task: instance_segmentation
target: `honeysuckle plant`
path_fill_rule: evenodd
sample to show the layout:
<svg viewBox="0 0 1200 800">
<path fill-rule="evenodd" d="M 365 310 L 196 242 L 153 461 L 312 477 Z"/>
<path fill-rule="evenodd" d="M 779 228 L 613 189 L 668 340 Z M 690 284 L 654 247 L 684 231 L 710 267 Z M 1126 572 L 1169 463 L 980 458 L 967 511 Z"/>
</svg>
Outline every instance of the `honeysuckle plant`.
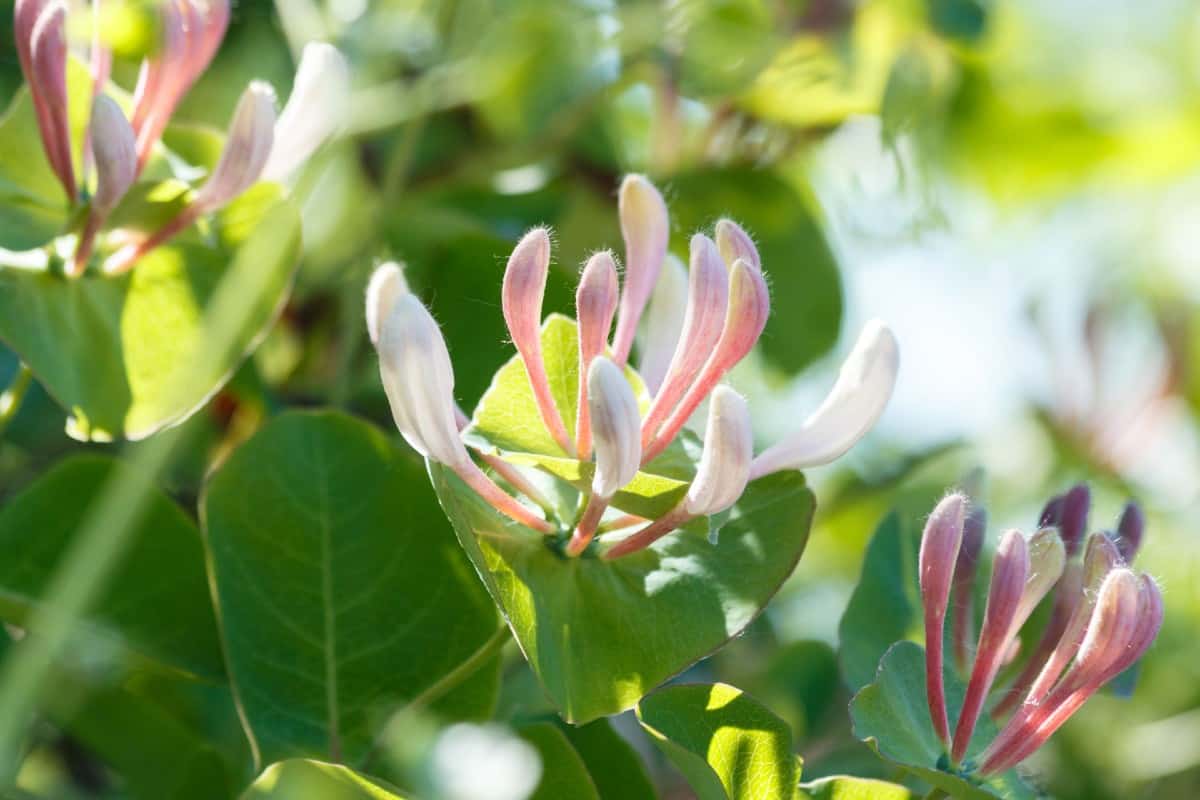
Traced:
<svg viewBox="0 0 1200 800">
<path fill-rule="evenodd" d="M 745 399 L 721 381 L 754 347 L 770 313 L 770 296 L 758 251 L 748 233 L 728 218 L 691 238 L 686 282 L 675 277 L 667 253 L 669 227 L 666 203 L 648 179 L 632 174 L 619 187 L 619 212 L 625 245 L 624 281 L 619 281 L 616 255 L 598 251 L 583 266 L 576 296 L 577 319 L 541 314 L 551 256 L 551 233 L 540 226 L 523 235 L 506 262 L 500 303 L 517 355 L 499 370 L 470 420 L 456 403 L 451 358 L 434 317 L 406 286 L 399 266 L 381 266 L 368 286 L 366 318 L 395 422 L 406 441 L 427 459 L 434 486 L 466 549 L 547 690 L 569 720 L 583 721 L 629 707 L 648 690 L 710 651 L 751 621 L 790 572 L 805 543 L 812 503 L 798 470 L 836 460 L 870 429 L 888 402 L 898 368 L 897 343 L 885 324 L 867 324 L 824 403 L 793 432 L 755 456 L 751 412 Z M 638 362 L 658 366 L 649 385 L 630 363 L 636 332 L 653 294 Z M 631 646 L 620 620 L 648 619 L 659 633 Z M 695 416 L 704 419 L 702 439 L 685 426 Z M 679 604 L 676 593 L 691 593 L 700 603 Z"/>
<path fill-rule="evenodd" d="M 0 232 L 0 335 L 72 416 L 68 431 L 83 439 L 139 438 L 186 417 L 220 386 L 278 310 L 296 260 L 300 229 L 285 186 L 307 158 L 339 129 L 348 82 L 347 64 L 335 48 L 316 42 L 305 47 L 288 102 L 278 115 L 272 86 L 252 80 L 240 97 L 225 134 L 173 120 L 175 110 L 217 54 L 229 22 L 229 0 L 171 0 L 157 5 L 159 43 L 142 62 L 135 87 L 128 94 L 110 79 L 111 56 L 98 30 L 84 42 L 72 42 L 72 6 L 62 0 L 19 0 L 13 10 L 15 45 L 26 84 L 0 123 L 0 177 L 6 208 Z M 236 325 L 235 344 L 211 370 L 181 391 L 174 366 L 193 360 L 203 319 L 222 277 L 236 282 L 243 269 L 256 269 L 259 301 Z M 92 25 L 97 27 L 102 3 L 91 4 Z"/>
<path fill-rule="evenodd" d="M 928 517 L 920 543 L 918 573 L 925 643 L 924 651 L 905 641 L 885 653 L 875 682 L 857 695 L 851 708 L 857 733 L 880 752 L 953 796 L 1033 797 L 1033 793 L 1011 770 L 1036 752 L 1094 693 L 1136 664 L 1157 637 L 1165 613 L 1160 589 L 1154 579 L 1131 568 L 1144 534 L 1144 518 L 1137 503 L 1126 504 L 1114 530 L 1086 534 L 1090 495 L 1086 485 L 1079 485 L 1047 502 L 1035 533 L 1027 538 L 1018 530 L 1005 531 L 995 548 L 978 635 L 973 600 L 985 536 L 986 514 L 959 492 L 946 496 Z M 1050 606 L 1044 625 L 1023 641 L 1019 636 L 1043 601 Z M 929 723 L 925 731 L 887 721 L 903 708 Z M 944 636 L 948 627 L 952 638 L 953 667 L 945 659 Z M 1003 677 L 1007 666 L 1024 661 L 1022 668 Z"/>
</svg>

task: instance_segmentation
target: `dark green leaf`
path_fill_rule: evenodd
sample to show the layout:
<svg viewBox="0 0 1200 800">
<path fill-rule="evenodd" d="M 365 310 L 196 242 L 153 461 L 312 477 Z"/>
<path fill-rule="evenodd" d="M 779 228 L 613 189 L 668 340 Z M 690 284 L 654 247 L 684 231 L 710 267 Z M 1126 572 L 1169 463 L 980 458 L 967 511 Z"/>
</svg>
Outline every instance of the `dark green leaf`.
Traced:
<svg viewBox="0 0 1200 800">
<path fill-rule="evenodd" d="M 731 685 L 672 685 L 647 697 L 638 705 L 638 718 L 654 740 L 688 780 L 700 800 L 774 800 L 793 797 L 799 776 L 790 730 L 785 723 L 759 703 Z"/>
<path fill-rule="evenodd" d="M 560 724 L 560 728 L 585 764 L 601 800 L 656 800 L 657 794 L 636 751 L 613 728 L 608 720 L 600 719 L 582 726 Z"/>
<path fill-rule="evenodd" d="M 842 289 L 837 264 L 807 201 L 776 173 L 766 170 L 732 167 L 693 171 L 675 176 L 670 183 L 672 226 L 677 236 L 675 252 L 687 253 L 686 238 L 699 229 L 711 232 L 712 224 L 723 215 L 740 222 L 755 239 L 771 289 L 772 312 L 758 347 L 773 366 L 793 375 L 830 350 L 837 341 L 842 317 Z"/>
<path fill-rule="evenodd" d="M 201 505 L 208 539 L 230 675 L 252 738 L 263 760 L 272 761 L 298 755 L 324 755 L 335 760 L 363 758 L 386 717 L 476 652 L 498 629 L 495 611 L 458 548 L 417 463 L 402 455 L 379 431 L 346 415 L 327 413 L 286 413 L 268 424 L 231 456 L 208 484 Z"/>
<path fill-rule="evenodd" d="M 552 722 L 538 722 L 521 726 L 518 730 L 519 735 L 537 750 L 541 759 L 542 773 L 538 786 L 528 800 L 560 800 L 564 798 L 583 800 L 601 800 L 586 764 L 561 730 Z"/>
<path fill-rule="evenodd" d="M 265 770 L 241 796 L 241 800 L 404 800 L 398 789 L 387 786 L 382 782 L 343 766 L 313 760 L 293 759 L 273 764 Z"/>
<path fill-rule="evenodd" d="M 887 515 L 876 531 L 867 548 L 861 577 L 852 595 L 839 625 L 839 647 L 843 674 L 853 692 L 873 681 L 881 658 L 894 642 L 907 638 L 920 629 L 922 621 L 918 591 L 917 558 L 919 547 L 919 534 L 903 523 L 897 513 Z"/>
<path fill-rule="evenodd" d="M 209 595 L 201 538 L 193 522 L 169 499 L 155 490 L 106 592 L 89 612 L 87 631 L 120 644 L 140 655 L 202 677 L 219 681 L 225 670 Z M 0 561 L 0 606 L 6 619 L 21 625 L 41 600 L 46 587 L 96 500 L 124 466 L 108 457 L 78 454 L 58 464 L 23 492 L 7 502 L 0 513 L 0 545 L 6 555 Z"/>
<path fill-rule="evenodd" d="M 854 698 L 850 708 L 855 736 L 867 743 L 883 758 L 910 771 L 924 781 L 964 800 L 987 800 L 998 797 L 1008 800 L 1027 800 L 1036 796 L 1012 771 L 984 780 L 945 771 L 938 767 L 939 760 L 944 758 L 944 749 L 933 730 L 926 697 L 923 648 L 912 642 L 899 642 L 889 649 L 880 664 L 875 682 L 862 689 Z M 971 763 L 999 732 L 985 713 L 975 729 L 963 763 Z M 950 714 L 950 729 L 954 729 L 965 691 L 964 685 L 950 669 L 944 675 L 947 707 Z"/>
</svg>

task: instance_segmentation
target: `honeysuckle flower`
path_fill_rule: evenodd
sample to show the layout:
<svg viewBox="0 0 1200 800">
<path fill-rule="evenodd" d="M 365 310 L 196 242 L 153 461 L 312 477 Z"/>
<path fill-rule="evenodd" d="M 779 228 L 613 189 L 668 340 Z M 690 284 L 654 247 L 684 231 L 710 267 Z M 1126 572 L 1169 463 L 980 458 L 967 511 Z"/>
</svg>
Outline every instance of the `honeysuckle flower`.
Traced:
<svg viewBox="0 0 1200 800">
<path fill-rule="evenodd" d="M 326 43 L 310 43 L 303 49 L 290 96 L 275 125 L 274 145 L 262 174 L 264 180 L 280 182 L 287 180 L 319 147 L 339 132 L 344 123 L 350 86 L 349 67 L 339 50 Z"/>
<path fill-rule="evenodd" d="M 721 219 L 715 225 L 715 240 L 721 256 L 727 265 L 731 265 L 740 259 L 759 271 L 762 267 L 760 255 L 750 236 L 741 226 L 729 219 Z"/>
<path fill-rule="evenodd" d="M 82 171 L 76 174 L 70 135 L 66 81 L 68 3 L 64 0 L 19 0 L 14 7 L 14 30 L 18 58 L 27 82 L 47 160 L 73 206 L 82 203 L 75 253 L 66 271 L 72 278 L 84 272 L 108 217 L 144 170 L 179 104 L 213 60 L 229 24 L 230 0 L 167 0 L 159 5 L 161 39 L 153 55 L 142 62 L 127 121 L 114 102 L 105 97 L 112 59 L 93 20 L 90 72 L 93 78 L 93 105 L 84 144 Z M 284 181 L 342 125 L 349 82 L 345 59 L 327 44 L 310 44 L 304 49 L 291 96 L 282 115 L 276 121 L 274 93 L 267 84 L 255 82 L 246 90 L 232 118 L 228 140 L 216 167 L 180 214 L 140 240 L 129 241 L 129 231 L 117 232 L 127 243 L 104 261 L 105 274 L 125 273 L 142 256 L 194 223 L 199 217 L 217 211 L 261 179 Z M 132 134 L 134 165 L 130 174 L 127 154 Z M 91 166 L 96 166 L 96 180 L 92 187 Z"/>
<path fill-rule="evenodd" d="M 945 613 L 947 585 L 956 596 L 969 589 L 978 555 L 970 539 L 983 537 L 983 516 L 972 525 L 973 510 L 961 516 L 962 496 L 952 495 L 940 503 L 926 527 L 921 546 L 920 577 L 926 625 L 926 687 L 932 726 L 946 747 L 950 765 L 963 772 L 987 775 L 1007 770 L 1030 756 L 1099 688 L 1137 661 L 1154 641 L 1163 619 L 1162 595 L 1153 579 L 1128 569 L 1110 535 L 1096 532 L 1087 538 L 1081 561 L 1068 547 L 1057 526 L 1041 527 L 1028 542 L 1014 529 L 1004 534 L 995 554 L 983 622 L 954 736 L 947 739 L 940 636 Z M 1016 648 L 1018 633 L 1035 608 L 1052 590 L 1055 594 L 1053 615 L 1045 635 L 1054 637 L 1045 653 L 1039 644 L 1007 696 L 1018 696 L 1019 704 L 1001 703 L 992 713 L 1006 723 L 974 764 L 962 760 L 1001 667 Z M 1084 485 L 1050 501 L 1041 521 L 1085 525 L 1089 495 Z M 970 616 L 970 608 L 956 604 L 954 614 Z"/>
<path fill-rule="evenodd" d="M 589 259 L 582 273 L 576 294 L 576 304 L 580 346 L 579 376 L 588 376 L 592 361 L 604 351 L 609 335 L 618 300 L 619 287 L 616 264 L 610 252 L 604 251 L 595 254 Z M 587 459 L 591 453 L 592 440 L 588 394 L 590 379 L 579 381 L 577 408 L 576 448 L 580 458 Z"/>
<path fill-rule="evenodd" d="M 668 254 L 665 260 L 646 312 L 638 344 L 639 350 L 638 370 L 651 397 L 658 394 L 684 327 L 688 303 L 689 270 L 678 257 Z"/>
<path fill-rule="evenodd" d="M 562 520 L 552 542 L 567 557 L 591 553 L 607 560 L 634 554 L 697 518 L 719 514 L 737 503 L 752 478 L 793 466 L 785 461 L 761 464 L 756 476 L 751 419 L 746 401 L 719 381 L 756 343 L 771 309 L 766 280 L 749 236 L 732 222 L 723 222 L 718 232 L 733 260 L 727 264 L 717 243 L 703 233 L 693 236 L 684 310 L 648 320 L 645 332 L 663 331 L 672 357 L 662 368 L 663 380 L 643 417 L 617 343 L 622 330 L 635 326 L 653 281 L 642 286 L 646 272 L 658 272 L 665 259 L 656 242 L 666 239 L 666 211 L 659 194 L 643 177 L 627 178 L 622 187 L 622 219 L 631 263 L 618 301 L 616 260 L 606 250 L 593 255 L 583 269 L 576 298 L 578 345 L 577 439 L 571 440 L 552 392 L 541 344 L 541 305 L 550 259 L 551 238 L 546 228 L 534 228 L 520 239 L 508 260 L 502 288 L 503 313 L 542 426 L 563 452 L 578 461 L 580 479 L 571 482 L 582 494 L 578 519 Z M 685 422 L 706 399 L 709 417 L 695 471 L 673 507 L 653 518 L 607 512 L 644 467 L 675 440 Z M 881 398 L 859 399 L 857 391 L 878 392 L 880 381 L 842 380 L 834 395 L 852 407 L 843 414 L 827 400 L 825 414 L 839 425 L 837 446 L 841 453 L 869 428 L 891 388 L 888 381 Z M 384 335 L 375 333 L 385 305 L 406 297 L 396 269 L 384 267 L 373 277 L 367 295 L 368 335 L 378 339 L 381 359 L 387 358 Z M 447 389 L 436 392 L 450 410 L 437 426 L 450 451 L 439 455 L 418 435 L 413 446 L 459 471 L 470 461 L 444 419 L 456 409 Z M 679 304 L 685 283 L 680 277 L 659 282 L 655 304 L 667 309 Z M 417 402 L 390 388 L 396 421 L 402 432 L 413 430 L 410 408 Z M 518 501 L 493 486 L 476 490 L 508 516 L 518 517 L 510 506 Z M 892 378 L 896 361 L 894 339 L 879 323 L 874 338 L 889 342 Z M 495 450 L 482 457 L 503 478 L 504 453 Z M 553 513 L 520 485 L 519 477 L 508 484 Z M 608 339 L 615 304 L 618 317 L 611 347 Z M 648 351 L 663 344 L 643 338 L 638 346 Z M 466 414 L 457 410 L 459 428 L 467 424 Z M 541 454 L 562 460 L 558 452 Z"/>
<path fill-rule="evenodd" d="M 753 478 L 784 468 L 802 469 L 831 462 L 843 455 L 875 424 L 890 398 L 899 369 L 899 348 L 894 336 L 884 323 L 873 319 L 865 325 L 851 353 L 842 366 L 834 386 L 819 408 L 808 417 L 798 430 L 758 456 L 752 469 Z"/>
<path fill-rule="evenodd" d="M 952 593 L 952 600 L 955 611 L 952 620 L 952 636 L 955 664 L 960 671 L 965 672 L 968 664 L 969 641 L 973 638 L 974 602 L 973 584 L 985 536 L 987 519 L 986 510 L 979 506 L 971 507 L 964 521 L 962 542 L 954 569 Z"/>
<path fill-rule="evenodd" d="M 944 744 L 949 742 L 949 729 L 942 672 L 944 621 L 953 581 L 955 566 L 958 562 L 964 535 L 964 523 L 967 501 L 963 494 L 950 494 L 939 503 L 927 521 L 921 543 L 918 566 L 919 582 L 923 606 L 926 643 L 926 689 L 935 732 Z"/>
<path fill-rule="evenodd" d="M 653 290 L 667 250 L 669 233 L 667 206 L 656 187 L 642 175 L 630 174 L 624 179 L 619 191 L 619 217 L 625 245 L 626 267 L 624 284 L 620 301 L 620 314 L 613 343 L 614 359 L 617 364 L 624 365 L 628 357 L 643 310 Z"/>
<path fill-rule="evenodd" d="M 453 393 L 454 377 L 448 351 L 437 323 L 416 297 L 410 293 L 404 293 L 396 299 L 381 326 L 378 343 L 380 373 L 396 425 L 410 446 L 426 457 L 449 467 L 468 485 L 500 510 L 526 526 L 546 532 L 551 530 L 550 526 L 501 489 L 472 461 L 460 436 Z"/>
</svg>

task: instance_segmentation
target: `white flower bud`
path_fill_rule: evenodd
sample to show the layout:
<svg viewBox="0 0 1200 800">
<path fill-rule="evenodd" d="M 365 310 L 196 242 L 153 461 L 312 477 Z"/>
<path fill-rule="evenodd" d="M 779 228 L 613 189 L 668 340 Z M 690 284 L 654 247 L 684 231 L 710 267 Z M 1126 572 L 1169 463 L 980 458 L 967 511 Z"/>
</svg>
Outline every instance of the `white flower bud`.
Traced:
<svg viewBox="0 0 1200 800">
<path fill-rule="evenodd" d="M 262 174 L 263 180 L 284 181 L 300 167 L 321 145 L 340 131 L 344 124 L 347 111 L 350 82 L 349 68 L 345 58 L 334 46 L 324 43 L 310 43 L 304 48 L 296 74 L 292 91 L 274 129 L 274 143 Z"/>
<path fill-rule="evenodd" d="M 703 449 L 696 475 L 685 497 L 685 509 L 692 515 L 708 515 L 718 513 L 733 505 L 740 497 L 748 481 L 750 465 L 753 455 L 753 439 L 750 415 L 747 403 L 737 392 L 722 384 L 714 390 L 711 396 Z"/>
<path fill-rule="evenodd" d="M 203 213 L 209 213 L 222 207 L 244 192 L 258 180 L 272 147 L 275 118 L 275 95 L 271 87 L 264 82 L 254 81 L 244 91 L 235 110 L 229 129 L 227 141 L 217 164 L 208 180 L 196 193 L 194 204 Z"/>
<path fill-rule="evenodd" d="M 688 305 L 689 274 L 683 262 L 672 254 L 668 253 L 649 303 L 639 339 L 639 354 L 638 370 L 651 396 L 657 394 L 669 367 L 683 328 Z"/>
<path fill-rule="evenodd" d="M 620 368 L 607 358 L 598 356 L 592 362 L 588 372 L 588 399 L 596 464 L 592 490 L 602 498 L 609 498 L 633 479 L 638 470 L 641 458 L 639 409 L 632 389 Z"/>
<path fill-rule="evenodd" d="M 367 329 L 371 343 L 377 345 L 380 335 L 380 328 L 398 298 L 410 291 L 403 273 L 403 265 L 393 262 L 387 262 L 376 268 L 367 286 L 365 312 Z"/>
<path fill-rule="evenodd" d="M 94 213 L 106 215 L 116 206 L 128 190 L 136 175 L 137 157 L 134 133 L 130 124 L 115 101 L 105 94 L 96 95 L 89 125 L 97 176 L 97 187 L 92 201 Z"/>
</svg>

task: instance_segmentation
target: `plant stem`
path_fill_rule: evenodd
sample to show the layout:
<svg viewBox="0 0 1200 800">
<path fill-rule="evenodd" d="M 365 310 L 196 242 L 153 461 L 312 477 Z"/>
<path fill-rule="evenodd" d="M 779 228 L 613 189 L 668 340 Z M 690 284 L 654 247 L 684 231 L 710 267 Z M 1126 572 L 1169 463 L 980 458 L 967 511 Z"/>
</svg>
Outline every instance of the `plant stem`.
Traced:
<svg viewBox="0 0 1200 800">
<path fill-rule="evenodd" d="M 6 389 L 0 395 L 0 435 L 2 435 L 19 410 L 32 380 L 32 371 L 22 362 L 20 362 L 16 373 Z"/>
</svg>

